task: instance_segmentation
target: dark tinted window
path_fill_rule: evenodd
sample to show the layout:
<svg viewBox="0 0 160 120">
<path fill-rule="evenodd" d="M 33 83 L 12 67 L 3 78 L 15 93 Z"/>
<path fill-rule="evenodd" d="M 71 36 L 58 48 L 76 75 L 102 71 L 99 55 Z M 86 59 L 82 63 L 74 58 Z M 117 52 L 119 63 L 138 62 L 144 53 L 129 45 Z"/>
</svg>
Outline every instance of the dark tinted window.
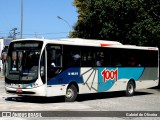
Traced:
<svg viewBox="0 0 160 120">
<path fill-rule="evenodd" d="M 84 47 L 78 46 L 70 46 L 66 45 L 68 46 L 64 46 L 64 66 L 73 67 L 79 66 L 86 67 L 95 67 L 93 66 L 102 67 L 109 67 L 107 66 L 114 67 L 154 67 L 158 66 L 158 51 L 150 50 L 144 50 L 130 49 L 112 48 L 108 48 L 100 47 L 102 48 L 97 47 L 93 47 L 83 46 Z"/>
</svg>

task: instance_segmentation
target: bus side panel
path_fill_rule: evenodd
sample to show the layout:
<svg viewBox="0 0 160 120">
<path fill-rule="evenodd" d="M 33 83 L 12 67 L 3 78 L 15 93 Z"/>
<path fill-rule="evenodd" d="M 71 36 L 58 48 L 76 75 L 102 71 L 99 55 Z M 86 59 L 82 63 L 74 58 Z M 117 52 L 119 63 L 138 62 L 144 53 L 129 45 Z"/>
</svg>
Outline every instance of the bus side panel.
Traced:
<svg viewBox="0 0 160 120">
<path fill-rule="evenodd" d="M 136 89 L 148 88 L 153 87 L 158 85 L 158 68 L 154 67 L 145 67 L 147 68 L 141 67 L 121 67 L 117 68 L 111 67 L 112 68 L 109 67 L 105 68 L 98 68 L 99 73 L 98 76 L 99 85 L 98 86 L 98 92 L 115 91 L 126 90 L 126 87 L 129 80 L 135 80 L 136 85 Z"/>
<path fill-rule="evenodd" d="M 97 68 L 89 67 L 85 67 L 81 68 L 81 73 L 80 73 L 83 80 L 83 84 L 79 84 L 79 94 L 86 93 L 97 93 L 98 91 L 98 72 Z"/>
<path fill-rule="evenodd" d="M 58 75 L 51 79 L 47 81 L 47 96 L 55 96 L 64 95 L 66 94 L 66 90 L 68 86 L 71 82 L 76 82 L 78 84 L 79 90 L 79 94 L 90 93 L 97 93 L 98 91 L 98 70 L 94 68 L 90 67 L 85 67 L 83 68 L 70 68 L 64 71 Z"/>
<path fill-rule="evenodd" d="M 89 93 L 100 92 L 115 91 L 126 90 L 126 87 L 129 80 L 135 80 L 136 85 L 136 89 L 153 87 L 157 85 L 158 84 L 156 80 L 158 79 L 158 70 L 157 68 L 153 68 L 135 67 L 98 67 L 96 68 L 81 68 L 81 71 L 83 71 L 81 74 L 83 78 L 84 82 L 84 85 L 81 85 L 80 92 L 81 93 Z M 97 77 L 94 77 L 95 76 Z"/>
<path fill-rule="evenodd" d="M 83 84 L 79 84 L 79 93 L 90 93 L 103 92 L 114 91 L 125 90 L 128 82 L 131 79 L 138 80 L 141 76 L 143 72 L 144 68 L 136 67 L 138 68 L 128 67 L 108 67 L 95 67 L 91 68 L 81 68 L 81 75 L 83 79 L 84 83 Z"/>
<path fill-rule="evenodd" d="M 98 88 L 98 92 L 114 91 L 125 90 L 127 85 L 128 81 L 132 79 L 136 81 L 139 80 L 139 79 L 143 73 L 144 69 L 143 67 L 118 67 L 120 68 L 116 67 L 100 67 L 102 68 L 98 68 L 98 81 L 99 83 Z"/>
<path fill-rule="evenodd" d="M 81 75 L 84 81 L 84 83 L 79 85 L 80 89 L 79 87 L 80 94 L 83 93 L 91 93 L 102 92 L 115 91 L 126 90 L 126 88 L 128 81 L 132 79 L 135 80 L 136 83 L 139 83 L 139 79 L 143 76 L 144 70 L 145 70 L 144 67 L 94 67 L 92 68 L 81 68 Z M 152 79 L 154 78 L 149 78 Z M 145 87 L 147 87 L 146 85 Z"/>
<path fill-rule="evenodd" d="M 145 88 L 147 88 L 155 86 L 158 84 L 156 80 L 157 80 L 158 73 L 158 69 L 156 68 L 133 67 L 84 67 L 80 68 L 70 68 L 64 71 L 55 77 L 51 79 L 47 82 L 47 96 L 54 96 L 65 95 L 67 87 L 68 87 L 69 83 L 73 82 L 73 81 L 77 83 L 79 87 L 79 94 L 90 93 L 104 92 L 111 91 L 115 91 L 126 90 L 126 88 L 128 81 L 132 79 L 135 80 L 136 85 L 136 89 Z"/>
<path fill-rule="evenodd" d="M 83 80 L 80 74 L 80 68 L 69 68 L 67 69 L 54 77 L 49 79 L 47 82 L 47 96 L 57 96 L 64 95 L 66 94 L 66 90 L 69 84 L 69 83 L 74 82 L 78 84 L 82 84 L 83 82 Z"/>
<path fill-rule="evenodd" d="M 65 95 L 66 91 L 67 85 L 48 85 L 47 88 L 47 97 L 56 96 L 60 96 Z"/>
<path fill-rule="evenodd" d="M 156 67 L 146 67 L 142 75 L 139 79 L 140 80 L 136 82 L 136 89 L 148 88 L 158 86 L 158 68 Z"/>
</svg>

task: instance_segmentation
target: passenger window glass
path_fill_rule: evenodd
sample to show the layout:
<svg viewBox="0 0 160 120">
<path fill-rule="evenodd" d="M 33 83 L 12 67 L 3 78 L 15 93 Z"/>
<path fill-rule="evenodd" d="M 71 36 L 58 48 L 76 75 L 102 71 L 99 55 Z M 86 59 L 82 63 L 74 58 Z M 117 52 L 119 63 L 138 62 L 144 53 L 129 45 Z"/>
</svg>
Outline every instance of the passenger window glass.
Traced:
<svg viewBox="0 0 160 120">
<path fill-rule="evenodd" d="M 48 44 L 46 48 L 47 52 L 47 76 L 48 80 L 59 74 L 62 70 L 62 46 L 60 45 Z"/>
</svg>

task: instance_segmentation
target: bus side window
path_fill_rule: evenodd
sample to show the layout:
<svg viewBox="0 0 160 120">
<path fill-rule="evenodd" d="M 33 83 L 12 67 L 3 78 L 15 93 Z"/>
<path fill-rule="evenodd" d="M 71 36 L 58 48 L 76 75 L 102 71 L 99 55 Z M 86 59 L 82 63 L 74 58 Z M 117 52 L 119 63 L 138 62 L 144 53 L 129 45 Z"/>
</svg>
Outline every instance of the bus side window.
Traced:
<svg viewBox="0 0 160 120">
<path fill-rule="evenodd" d="M 74 63 L 73 65 L 76 67 L 80 66 L 80 60 L 81 56 L 77 53 L 72 56 L 73 60 L 73 64 Z"/>
<path fill-rule="evenodd" d="M 60 45 L 49 44 L 46 46 L 47 54 L 46 52 L 47 56 L 47 79 L 49 80 L 59 74 L 62 70 L 62 46 Z"/>
<path fill-rule="evenodd" d="M 63 63 L 65 68 L 72 67 L 79 67 L 81 62 L 81 53 L 78 47 L 69 46 L 65 45 L 67 46 L 64 46 L 64 50 L 62 51 L 64 51 L 63 56 L 64 54 L 64 57 L 63 60 L 64 58 Z"/>
</svg>

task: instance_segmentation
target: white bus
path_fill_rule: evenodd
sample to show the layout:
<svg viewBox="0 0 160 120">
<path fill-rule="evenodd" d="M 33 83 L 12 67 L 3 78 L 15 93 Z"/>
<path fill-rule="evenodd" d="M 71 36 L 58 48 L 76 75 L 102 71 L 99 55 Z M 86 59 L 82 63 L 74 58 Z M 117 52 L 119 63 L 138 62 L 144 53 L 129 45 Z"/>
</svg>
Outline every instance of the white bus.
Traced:
<svg viewBox="0 0 160 120">
<path fill-rule="evenodd" d="M 48 97 L 55 96 L 65 96 L 65 101 L 70 102 L 75 101 L 78 94 L 83 94 L 104 92 L 115 91 L 125 91 L 127 96 L 132 96 L 136 89 L 148 88 L 153 87 L 158 85 L 159 79 L 159 52 L 157 47 L 144 47 L 140 46 L 124 45 L 118 42 L 111 41 L 97 40 L 89 40 L 77 38 L 69 38 L 67 39 L 52 40 L 42 39 L 27 39 L 15 40 L 10 43 L 8 52 L 7 57 L 6 65 L 5 82 L 5 88 L 7 93 L 15 94 L 25 96 L 44 96 Z"/>
</svg>

